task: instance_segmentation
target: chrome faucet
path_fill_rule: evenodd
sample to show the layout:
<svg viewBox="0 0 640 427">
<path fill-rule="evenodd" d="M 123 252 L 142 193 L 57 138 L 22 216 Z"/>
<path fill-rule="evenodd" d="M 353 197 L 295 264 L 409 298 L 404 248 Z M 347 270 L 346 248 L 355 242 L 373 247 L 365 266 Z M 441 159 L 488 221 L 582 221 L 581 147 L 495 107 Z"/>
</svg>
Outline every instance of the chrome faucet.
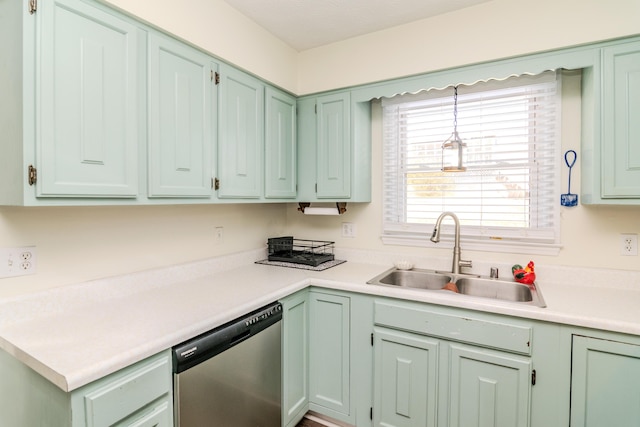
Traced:
<svg viewBox="0 0 640 427">
<path fill-rule="evenodd" d="M 445 216 L 449 216 L 455 221 L 455 230 L 453 254 L 452 271 L 453 274 L 460 274 L 460 267 L 472 267 L 472 261 L 468 260 L 460 260 L 461 253 L 460 244 L 460 225 L 458 217 L 453 212 L 444 212 L 438 217 L 430 240 L 437 244 L 440 240 L 440 231 L 441 223 Z"/>
</svg>

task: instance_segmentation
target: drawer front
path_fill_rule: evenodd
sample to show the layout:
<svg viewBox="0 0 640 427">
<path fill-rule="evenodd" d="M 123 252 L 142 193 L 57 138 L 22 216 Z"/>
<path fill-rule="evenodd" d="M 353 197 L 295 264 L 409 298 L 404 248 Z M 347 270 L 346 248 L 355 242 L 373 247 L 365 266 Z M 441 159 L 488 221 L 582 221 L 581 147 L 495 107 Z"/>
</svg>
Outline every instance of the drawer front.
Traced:
<svg viewBox="0 0 640 427">
<path fill-rule="evenodd" d="M 425 308 L 378 301 L 375 305 L 375 312 L 374 316 L 375 324 L 455 341 L 471 343 L 477 345 L 530 355 L 532 344 L 532 328 L 528 326 L 522 326 L 474 318 L 469 316 L 460 316 L 438 313 Z"/>
<path fill-rule="evenodd" d="M 172 411 L 170 406 L 172 403 L 168 398 L 152 408 L 152 410 L 139 417 L 137 416 L 131 421 L 128 420 L 123 423 L 123 427 L 172 427 L 173 425 Z"/>
<path fill-rule="evenodd" d="M 129 373 L 106 383 L 102 386 L 84 396 L 84 402 L 87 426 L 92 427 L 110 426 L 138 411 L 152 402 L 162 397 L 170 394 L 172 386 L 171 367 L 169 355 L 144 362 Z"/>
</svg>

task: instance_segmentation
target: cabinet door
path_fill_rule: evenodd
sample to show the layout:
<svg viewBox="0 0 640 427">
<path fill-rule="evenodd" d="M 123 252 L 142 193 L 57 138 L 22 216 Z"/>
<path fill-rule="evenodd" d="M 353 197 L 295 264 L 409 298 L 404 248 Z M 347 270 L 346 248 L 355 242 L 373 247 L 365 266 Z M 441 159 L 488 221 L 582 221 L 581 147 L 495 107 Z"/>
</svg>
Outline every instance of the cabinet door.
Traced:
<svg viewBox="0 0 640 427">
<path fill-rule="evenodd" d="M 295 98 L 271 87 L 266 87 L 266 99 L 265 148 L 265 198 L 294 198 L 296 194 L 296 102 Z"/>
<path fill-rule="evenodd" d="M 303 202 L 308 202 L 315 201 L 317 197 L 316 191 L 317 181 L 317 152 L 316 148 L 317 142 L 317 135 L 316 128 L 317 124 L 316 113 L 316 98 L 312 97 L 297 99 L 297 200 Z"/>
<path fill-rule="evenodd" d="M 149 149 L 148 153 L 149 165 L 149 197 L 209 197 L 212 193 L 212 139 L 214 118 L 212 112 L 212 102 L 215 98 L 215 85 L 212 74 L 218 69 L 209 56 L 180 42 L 157 33 L 151 33 L 149 39 Z"/>
<path fill-rule="evenodd" d="M 374 396 L 373 425 L 382 427 L 401 426 L 410 427 L 415 426 L 436 427 L 436 411 L 438 399 L 438 364 L 439 342 L 428 337 L 387 329 L 377 328 L 374 333 Z"/>
<path fill-rule="evenodd" d="M 309 351 L 309 390 L 310 408 L 319 407 L 317 411 L 330 416 L 349 415 L 350 411 L 350 301 L 349 297 L 311 292 L 310 296 Z"/>
<path fill-rule="evenodd" d="M 603 198 L 640 198 L 640 119 L 640 52 L 640 42 L 618 45 L 604 49 L 603 88 L 603 130 L 604 136 L 602 153 L 603 157 L 602 161 L 603 167 L 602 183 Z"/>
<path fill-rule="evenodd" d="M 219 123 L 218 156 L 219 189 L 218 196 L 222 198 L 258 198 L 262 195 L 263 171 L 264 123 L 264 85 L 257 79 L 252 77 L 225 64 L 220 64 L 221 79 L 219 89 Z"/>
<path fill-rule="evenodd" d="M 283 305 L 282 360 L 283 385 L 282 408 L 283 426 L 295 425 L 304 415 L 307 411 L 309 406 L 308 387 L 308 292 L 304 290 L 286 298 L 281 301 Z"/>
<path fill-rule="evenodd" d="M 317 124 L 317 185 L 316 194 L 318 198 L 349 198 L 351 193 L 351 176 L 350 109 L 350 96 L 348 92 L 319 97 L 316 104 L 317 112 L 316 116 Z"/>
<path fill-rule="evenodd" d="M 640 418 L 640 346 L 618 342 L 579 336 L 573 336 L 571 394 L 571 427 L 597 427 L 601 426 L 638 427 Z"/>
<path fill-rule="evenodd" d="M 449 352 L 449 366 L 450 378 L 449 427 L 529 427 L 531 373 L 531 362 L 529 358 L 491 350 L 455 344 L 451 344 Z"/>
<path fill-rule="evenodd" d="M 41 25 L 38 33 L 40 49 L 40 65 L 37 70 L 36 111 L 38 176 L 37 193 L 38 197 L 136 197 L 138 190 L 138 129 L 140 125 L 138 81 L 139 77 L 138 56 L 145 54 L 138 51 L 138 35 L 136 27 L 127 21 L 80 0 L 56 0 L 41 3 L 36 16 Z"/>
</svg>

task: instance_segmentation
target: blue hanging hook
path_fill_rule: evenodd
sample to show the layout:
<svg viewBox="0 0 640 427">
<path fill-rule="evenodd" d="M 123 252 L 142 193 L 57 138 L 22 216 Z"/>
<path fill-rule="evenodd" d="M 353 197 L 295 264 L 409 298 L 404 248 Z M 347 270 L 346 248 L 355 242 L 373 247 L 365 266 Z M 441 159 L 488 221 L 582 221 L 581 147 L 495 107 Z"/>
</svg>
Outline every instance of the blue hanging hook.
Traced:
<svg viewBox="0 0 640 427">
<path fill-rule="evenodd" d="M 572 169 L 575 164 L 577 157 L 577 153 L 573 150 L 568 150 L 564 156 L 565 162 L 569 169 L 568 182 L 568 194 L 561 194 L 561 205 L 563 206 L 570 207 L 577 206 L 578 200 L 578 194 L 571 194 L 570 188 L 571 184 L 571 173 Z M 572 158 L 570 161 L 570 156 Z"/>
</svg>

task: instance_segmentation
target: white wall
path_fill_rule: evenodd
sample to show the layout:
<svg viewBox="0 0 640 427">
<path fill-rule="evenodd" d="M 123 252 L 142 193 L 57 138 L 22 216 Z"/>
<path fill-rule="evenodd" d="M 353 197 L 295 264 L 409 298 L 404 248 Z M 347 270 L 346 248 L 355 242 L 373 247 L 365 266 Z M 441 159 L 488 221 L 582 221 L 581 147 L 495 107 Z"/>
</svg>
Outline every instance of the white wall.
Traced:
<svg viewBox="0 0 640 427">
<path fill-rule="evenodd" d="M 68 284 L 182 263 L 264 247 L 268 237 L 282 234 L 285 227 L 285 206 L 274 204 L 244 205 L 231 205 L 96 207 L 48 207 L 34 208 L 0 207 L 0 247 L 35 245 L 38 257 L 36 274 L 22 277 L 0 279 L 0 296 L 15 295 Z M 215 227 L 223 227 L 223 241 L 217 244 L 214 238 Z"/>
<path fill-rule="evenodd" d="M 620 233 L 640 233 L 640 207 L 588 207 L 581 205 L 573 208 L 561 207 L 561 241 L 563 246 L 558 256 L 543 256 L 523 253 L 519 254 L 466 251 L 462 243 L 463 259 L 506 264 L 524 264 L 531 260 L 540 265 L 547 264 L 640 271 L 640 256 L 620 256 Z M 372 202 L 368 204 L 348 204 L 346 213 L 342 216 L 316 217 L 307 216 L 297 213 L 294 205 L 287 208 L 287 231 L 296 237 L 336 241 L 336 247 L 375 250 L 398 253 L 398 260 L 405 254 L 420 256 L 451 257 L 453 250 L 442 248 L 443 244 L 426 247 L 411 247 L 384 245 L 380 239 L 382 227 L 382 135 L 381 108 L 377 103 L 373 110 L 372 153 L 373 163 Z M 563 78 L 562 129 L 562 150 L 574 149 L 580 153 L 580 77 Z M 341 222 L 353 222 L 357 231 L 357 238 L 341 238 Z M 580 164 L 578 161 L 572 172 L 572 193 L 580 193 Z M 562 167 L 562 189 L 566 192 L 568 169 Z"/>
<path fill-rule="evenodd" d="M 124 0 L 102 0 L 138 18 L 192 43 L 238 67 L 251 72 L 277 86 L 295 93 L 297 89 L 297 52 L 293 49 L 221 0 L 162 0 L 146 1 Z"/>
<path fill-rule="evenodd" d="M 481 62 L 640 33 L 640 0 L 494 0 L 465 9 L 305 51 L 299 55 L 299 95 L 432 71 Z"/>
</svg>

